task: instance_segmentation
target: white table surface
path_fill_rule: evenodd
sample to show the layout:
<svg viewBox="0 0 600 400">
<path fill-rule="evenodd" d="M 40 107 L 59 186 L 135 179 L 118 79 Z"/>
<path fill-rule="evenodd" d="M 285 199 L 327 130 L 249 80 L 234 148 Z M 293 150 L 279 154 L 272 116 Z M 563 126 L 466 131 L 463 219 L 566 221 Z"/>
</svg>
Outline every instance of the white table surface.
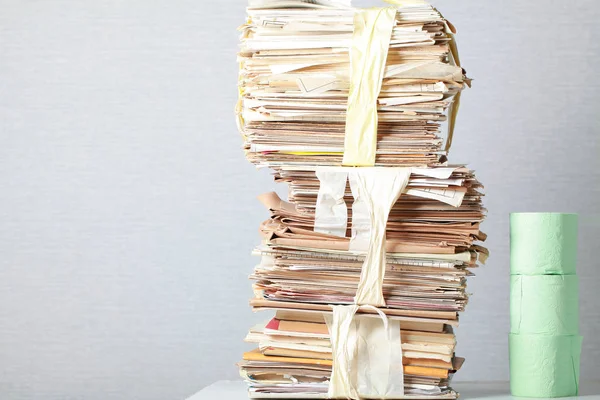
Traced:
<svg viewBox="0 0 600 400">
<path fill-rule="evenodd" d="M 453 382 L 452 387 L 460 393 L 460 400 L 504 400 L 519 399 L 510 395 L 508 382 Z M 248 399 L 247 386 L 242 380 L 237 381 L 219 381 L 205 388 L 188 398 L 187 400 L 243 400 Z M 596 399 L 600 400 L 600 381 L 598 382 L 582 382 L 580 389 L 580 395 L 576 397 L 569 397 L 561 399 L 583 399 L 587 400 Z"/>
</svg>

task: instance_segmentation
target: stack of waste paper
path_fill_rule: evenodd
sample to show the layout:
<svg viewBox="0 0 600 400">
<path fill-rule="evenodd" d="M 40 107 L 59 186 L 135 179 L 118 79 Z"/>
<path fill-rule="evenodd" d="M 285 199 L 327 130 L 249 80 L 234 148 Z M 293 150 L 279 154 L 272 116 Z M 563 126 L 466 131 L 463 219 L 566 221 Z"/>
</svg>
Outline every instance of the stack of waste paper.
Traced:
<svg viewBox="0 0 600 400">
<path fill-rule="evenodd" d="M 247 381 L 251 398 L 456 398 L 449 381 L 465 360 L 455 355 L 456 340 L 454 330 L 467 303 L 466 280 L 489 252 L 478 243 L 487 237 L 479 228 L 486 214 L 482 204 L 482 186 L 468 166 L 451 164 L 447 161 L 461 92 L 470 83 L 459 63 L 452 25 L 428 4 L 418 1 L 400 2 L 383 8 L 353 9 L 348 1 L 250 0 L 247 22 L 241 28 L 238 122 L 247 158 L 259 167 L 271 167 L 276 181 L 288 184 L 287 202 L 273 192 L 258 197 L 271 215 L 260 227 L 263 243 L 254 250 L 261 260 L 251 275 L 255 296 L 250 302 L 253 309 L 270 311 L 272 319 L 251 329 L 245 340 L 258 346 L 245 354 L 238 367 Z"/>
</svg>

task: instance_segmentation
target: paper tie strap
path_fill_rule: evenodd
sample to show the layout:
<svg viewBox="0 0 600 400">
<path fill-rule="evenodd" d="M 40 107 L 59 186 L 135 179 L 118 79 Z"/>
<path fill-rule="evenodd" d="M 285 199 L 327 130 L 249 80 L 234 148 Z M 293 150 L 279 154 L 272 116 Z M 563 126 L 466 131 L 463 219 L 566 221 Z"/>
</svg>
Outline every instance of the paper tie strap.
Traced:
<svg viewBox="0 0 600 400">
<path fill-rule="evenodd" d="M 375 307 L 354 305 L 344 306 L 333 306 L 333 314 L 324 314 L 330 336 L 333 358 L 333 366 L 328 391 L 328 398 L 341 399 L 378 398 L 398 398 L 404 396 L 404 376 L 402 362 L 402 350 L 400 332 L 400 322 L 396 320 L 389 320 L 383 312 Z M 374 310 L 380 317 L 363 315 L 355 316 L 359 308 Z"/>
<path fill-rule="evenodd" d="M 346 166 L 374 166 L 376 157 L 378 117 L 377 112 L 377 99 L 381 90 L 389 46 L 397 12 L 394 7 L 384 8 L 359 9 L 354 16 L 354 29 L 350 54 L 350 84 L 345 131 L 344 154 L 342 164 Z"/>
</svg>

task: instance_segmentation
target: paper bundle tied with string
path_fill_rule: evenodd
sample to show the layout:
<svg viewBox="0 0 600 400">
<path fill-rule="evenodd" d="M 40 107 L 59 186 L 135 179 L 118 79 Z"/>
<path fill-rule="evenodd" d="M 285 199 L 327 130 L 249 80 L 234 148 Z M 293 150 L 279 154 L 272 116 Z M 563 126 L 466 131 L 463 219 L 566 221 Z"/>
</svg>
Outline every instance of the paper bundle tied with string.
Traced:
<svg viewBox="0 0 600 400">
<path fill-rule="evenodd" d="M 241 28 L 239 99 L 236 110 L 247 158 L 256 165 L 271 168 L 276 181 L 289 184 L 288 202 L 271 192 L 259 197 L 271 215 L 260 227 L 263 242 L 254 252 L 262 258 L 251 276 L 255 297 L 250 301 L 254 311 L 275 310 L 275 318 L 251 328 L 245 340 L 257 344 L 257 349 L 246 353 L 239 364 L 241 376 L 248 382 L 251 398 L 420 399 L 456 399 L 458 395 L 451 387 L 451 378 L 465 360 L 455 355 L 458 315 L 468 303 L 465 282 L 472 269 L 485 261 L 489 252 L 478 243 L 487 237 L 479 228 L 485 216 L 480 183 L 468 167 L 447 163 L 461 91 L 471 84 L 459 62 L 453 28 L 435 8 L 420 0 L 390 0 L 386 6 L 367 9 L 352 8 L 349 0 L 249 0 L 247 21 Z"/>
</svg>

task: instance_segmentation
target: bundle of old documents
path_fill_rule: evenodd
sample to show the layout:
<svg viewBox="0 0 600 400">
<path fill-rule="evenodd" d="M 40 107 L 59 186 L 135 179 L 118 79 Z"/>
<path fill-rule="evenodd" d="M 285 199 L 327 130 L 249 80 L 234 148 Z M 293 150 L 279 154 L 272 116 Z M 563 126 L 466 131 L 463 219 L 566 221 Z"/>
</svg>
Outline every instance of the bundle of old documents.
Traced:
<svg viewBox="0 0 600 400">
<path fill-rule="evenodd" d="M 474 268 L 487 259 L 487 250 L 479 244 L 486 239 L 479 226 L 485 217 L 482 187 L 471 168 L 449 162 L 446 155 L 450 147 L 461 90 L 471 84 L 459 62 L 452 25 L 435 9 L 422 1 L 391 1 L 383 8 L 357 9 L 344 0 L 249 0 L 247 21 L 241 28 L 238 122 L 248 160 L 260 167 L 270 167 L 276 182 L 287 184 L 289 197 L 284 201 L 274 192 L 258 196 L 270 217 L 259 226 L 263 242 L 254 250 L 260 261 L 251 275 L 255 296 L 250 302 L 253 309 L 267 315 L 265 322 L 251 328 L 245 340 L 257 348 L 244 354 L 239 366 L 252 398 L 377 398 L 454 399 L 459 395 L 451 389 L 450 380 L 465 360 L 455 354 L 456 341 L 454 329 L 468 301 L 466 281 Z"/>
</svg>

